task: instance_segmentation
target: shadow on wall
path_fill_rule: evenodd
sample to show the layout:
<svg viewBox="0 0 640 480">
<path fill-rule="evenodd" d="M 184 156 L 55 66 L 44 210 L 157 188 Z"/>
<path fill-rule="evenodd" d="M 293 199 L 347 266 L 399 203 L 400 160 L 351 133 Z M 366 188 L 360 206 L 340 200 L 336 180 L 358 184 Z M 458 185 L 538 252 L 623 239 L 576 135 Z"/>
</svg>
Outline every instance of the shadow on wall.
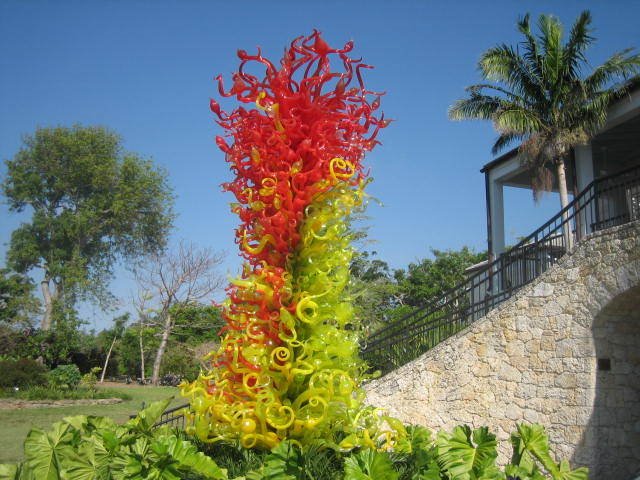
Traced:
<svg viewBox="0 0 640 480">
<path fill-rule="evenodd" d="M 640 473 L 640 284 L 617 296 L 595 317 L 592 329 L 596 356 L 595 369 L 595 395 L 593 411 L 583 438 L 582 447 L 573 458 L 576 463 L 589 464 L 591 469 L 590 477 L 594 480 L 630 480 Z"/>
</svg>

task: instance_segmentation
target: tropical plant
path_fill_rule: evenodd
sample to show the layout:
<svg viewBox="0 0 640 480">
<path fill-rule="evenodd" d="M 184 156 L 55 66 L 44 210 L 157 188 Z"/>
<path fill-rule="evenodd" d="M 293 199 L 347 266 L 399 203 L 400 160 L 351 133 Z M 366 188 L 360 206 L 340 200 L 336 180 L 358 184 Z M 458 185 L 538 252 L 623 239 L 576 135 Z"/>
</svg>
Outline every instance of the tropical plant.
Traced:
<svg viewBox="0 0 640 480">
<path fill-rule="evenodd" d="M 135 479 L 177 480 L 182 478 L 227 479 L 226 472 L 218 467 L 213 460 L 197 450 L 194 445 L 166 429 L 152 430 L 154 425 L 172 399 L 153 403 L 124 425 L 118 426 L 108 417 L 79 416 L 68 417 L 54 424 L 48 433 L 36 428 L 30 431 L 25 442 L 25 461 L 17 465 L 0 465 L 0 479 L 27 480 L 63 480 L 67 479 L 82 480 L 116 480 Z"/>
<path fill-rule="evenodd" d="M 631 48 L 615 53 L 602 64 L 584 75 L 591 68 L 586 57 L 586 50 L 593 42 L 590 12 L 583 11 L 572 27 L 567 41 L 563 43 L 563 27 L 558 19 L 549 15 L 540 15 L 538 22 L 539 35 L 535 36 L 531 30 L 528 14 L 518 21 L 518 29 L 525 39 L 516 47 L 502 44 L 488 50 L 481 56 L 478 66 L 483 78 L 492 83 L 475 84 L 467 88 L 470 97 L 457 101 L 449 110 L 449 117 L 455 120 L 474 119 L 491 120 L 499 134 L 492 150 L 494 154 L 516 142 L 522 142 L 519 150 L 531 172 L 534 198 L 538 198 L 539 192 L 552 189 L 553 178 L 548 167 L 555 168 L 557 177 L 562 209 L 568 204 L 565 170 L 565 164 L 572 147 L 587 142 L 604 123 L 609 105 L 628 91 L 629 83 L 615 83 L 636 75 L 640 68 L 640 55 L 634 54 Z"/>
</svg>

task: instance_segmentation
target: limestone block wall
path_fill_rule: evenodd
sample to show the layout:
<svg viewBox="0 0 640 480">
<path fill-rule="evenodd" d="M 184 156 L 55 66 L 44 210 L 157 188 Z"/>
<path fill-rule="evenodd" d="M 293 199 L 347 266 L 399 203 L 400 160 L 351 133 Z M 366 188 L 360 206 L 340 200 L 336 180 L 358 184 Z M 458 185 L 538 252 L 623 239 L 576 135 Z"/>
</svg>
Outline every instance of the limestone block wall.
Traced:
<svg viewBox="0 0 640 480">
<path fill-rule="evenodd" d="M 410 363 L 365 386 L 369 404 L 387 409 L 389 413 L 408 423 L 420 424 L 436 430 L 465 423 L 476 427 L 486 425 L 501 439 L 500 461 L 504 463 L 510 454 L 509 434 L 518 422 L 537 422 L 546 426 L 556 455 L 592 469 L 591 478 L 624 480 L 640 469 L 640 301 L 640 221 L 592 235 L 538 279 L 477 322 Z"/>
</svg>

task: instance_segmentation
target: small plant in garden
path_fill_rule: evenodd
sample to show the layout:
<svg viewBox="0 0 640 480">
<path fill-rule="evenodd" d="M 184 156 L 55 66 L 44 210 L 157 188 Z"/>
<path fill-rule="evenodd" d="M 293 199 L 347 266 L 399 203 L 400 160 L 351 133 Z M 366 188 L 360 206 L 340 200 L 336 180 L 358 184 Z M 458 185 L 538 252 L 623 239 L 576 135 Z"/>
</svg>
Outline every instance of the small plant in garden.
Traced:
<svg viewBox="0 0 640 480">
<path fill-rule="evenodd" d="M 55 388 L 72 390 L 77 387 L 82 379 L 82 376 L 78 368 L 75 364 L 71 364 L 67 365 L 60 365 L 49 372 L 48 379 L 50 386 Z"/>
<path fill-rule="evenodd" d="M 101 372 L 102 368 L 98 367 L 93 367 L 89 372 L 83 375 L 79 383 L 79 387 L 94 391 L 96 390 L 96 385 L 98 380 L 97 375 Z"/>
</svg>

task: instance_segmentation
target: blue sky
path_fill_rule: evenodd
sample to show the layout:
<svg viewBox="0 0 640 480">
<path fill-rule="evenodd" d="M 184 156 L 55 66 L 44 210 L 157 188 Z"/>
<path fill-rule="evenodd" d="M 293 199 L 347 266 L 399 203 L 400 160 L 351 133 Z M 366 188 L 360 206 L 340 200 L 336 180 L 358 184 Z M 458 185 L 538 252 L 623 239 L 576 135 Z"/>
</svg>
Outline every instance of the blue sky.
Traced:
<svg viewBox="0 0 640 480">
<path fill-rule="evenodd" d="M 215 147 L 214 136 L 221 133 L 208 109 L 209 98 L 218 95 L 213 80 L 218 73 L 228 77 L 237 66 L 236 49 L 254 50 L 259 44 L 267 56 L 277 60 L 290 40 L 317 27 L 332 46 L 355 41 L 355 54 L 376 67 L 366 78 L 369 88 L 387 91 L 382 104 L 386 115 L 396 121 L 379 136 L 382 144 L 367 159 L 374 181 L 368 192 L 384 204 L 383 208 L 372 202 L 368 211 L 372 249 L 395 269 L 429 255 L 429 248 L 448 249 L 467 245 L 479 250 L 486 248 L 484 176 L 478 170 L 491 159 L 490 148 L 496 135 L 489 124 L 478 122 L 451 123 L 445 114 L 449 105 L 464 94 L 464 87 L 480 80 L 475 67 L 481 52 L 498 43 L 515 44 L 519 39 L 514 25 L 520 14 L 554 13 L 568 26 L 585 7 L 592 11 L 597 41 L 588 54 L 594 66 L 616 50 L 640 44 L 640 2 L 456 1 L 281 2 L 147 1 L 3 1 L 0 8 L 0 159 L 10 159 L 20 148 L 22 135 L 44 126 L 80 124 L 109 126 L 123 136 L 125 148 L 150 158 L 168 170 L 175 191 L 177 218 L 172 240 L 187 239 L 228 253 L 221 273 L 237 273 L 240 263 L 233 237 L 236 220 L 229 210 L 230 194 L 222 194 L 218 185 L 231 178 L 221 152 Z M 550 194 L 536 207 L 529 191 L 510 189 L 505 192 L 507 240 L 527 234 L 557 211 L 558 200 Z M 8 213 L 5 204 L 0 205 L 0 266 L 11 231 L 26 217 Z M 82 308 L 90 327 L 102 327 L 110 316 L 90 307 Z M 125 298 L 133 285 L 120 268 L 112 291 Z"/>
</svg>

